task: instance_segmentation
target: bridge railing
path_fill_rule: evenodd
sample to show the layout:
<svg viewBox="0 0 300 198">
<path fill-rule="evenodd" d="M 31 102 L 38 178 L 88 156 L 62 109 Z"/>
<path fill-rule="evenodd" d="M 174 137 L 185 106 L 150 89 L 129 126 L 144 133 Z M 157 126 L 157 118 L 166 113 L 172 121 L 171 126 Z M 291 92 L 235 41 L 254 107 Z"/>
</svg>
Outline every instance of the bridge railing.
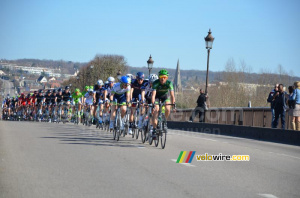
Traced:
<svg viewBox="0 0 300 198">
<path fill-rule="evenodd" d="M 251 108 L 245 107 L 234 107 L 232 108 L 210 108 L 206 111 L 205 116 L 205 123 L 219 124 L 236 125 L 245 126 L 260 127 L 264 127 L 271 128 L 272 114 L 270 108 L 260 107 L 255 107 Z M 177 109 L 177 111 L 172 113 L 169 118 L 170 121 L 184 122 L 188 121 L 194 109 Z M 286 129 L 291 129 L 289 121 L 290 117 L 288 115 L 288 109 L 285 117 L 286 125 Z M 199 115 L 197 114 L 194 119 L 194 123 L 199 121 Z M 281 121 L 279 120 L 278 128 L 281 128 Z"/>
</svg>

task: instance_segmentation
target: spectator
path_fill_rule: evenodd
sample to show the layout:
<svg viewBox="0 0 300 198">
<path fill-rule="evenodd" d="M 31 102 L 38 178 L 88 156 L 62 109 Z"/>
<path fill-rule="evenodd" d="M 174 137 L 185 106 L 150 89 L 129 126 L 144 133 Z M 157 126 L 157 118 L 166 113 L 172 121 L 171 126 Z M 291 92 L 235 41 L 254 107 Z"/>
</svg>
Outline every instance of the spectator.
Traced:
<svg viewBox="0 0 300 198">
<path fill-rule="evenodd" d="M 289 97 L 288 102 L 287 102 L 289 107 L 289 111 L 288 113 L 290 120 L 289 118 L 292 128 L 292 130 L 296 130 L 295 119 L 295 117 L 293 117 L 293 111 L 295 107 L 294 104 L 295 106 L 295 100 L 293 100 L 293 96 L 294 88 L 293 86 L 289 86 L 288 88 L 289 92 Z"/>
<path fill-rule="evenodd" d="M 285 114 L 287 106 L 286 107 L 287 101 L 287 93 L 283 91 L 283 84 L 279 84 L 278 89 L 278 91 L 274 94 L 273 98 L 274 102 L 275 118 L 273 124 L 273 128 L 277 128 L 278 124 L 279 116 L 281 119 L 282 129 L 285 129 Z"/>
<path fill-rule="evenodd" d="M 298 81 L 294 83 L 295 89 L 293 93 L 293 97 L 292 98 L 295 102 L 295 108 L 293 110 L 293 119 L 295 119 L 296 130 L 299 131 L 300 131 L 300 81 Z"/>
<path fill-rule="evenodd" d="M 119 70 L 117 73 L 117 78 L 119 81 L 122 75 L 121 71 Z"/>
<path fill-rule="evenodd" d="M 273 129 L 274 127 L 275 111 L 274 108 L 274 101 L 273 97 L 276 91 L 277 93 L 278 89 L 278 85 L 280 84 L 276 84 L 274 88 L 269 94 L 267 101 L 268 103 L 269 101 L 271 109 L 272 115 L 272 121 L 271 125 Z"/>
<path fill-rule="evenodd" d="M 206 95 L 202 89 L 200 89 L 200 94 L 197 101 L 197 106 L 193 111 L 191 116 L 190 117 L 189 122 L 193 122 L 194 117 L 198 114 L 199 114 L 199 122 L 205 122 L 205 112 L 207 107 L 206 106 L 206 101 L 208 97 L 207 94 Z"/>
</svg>

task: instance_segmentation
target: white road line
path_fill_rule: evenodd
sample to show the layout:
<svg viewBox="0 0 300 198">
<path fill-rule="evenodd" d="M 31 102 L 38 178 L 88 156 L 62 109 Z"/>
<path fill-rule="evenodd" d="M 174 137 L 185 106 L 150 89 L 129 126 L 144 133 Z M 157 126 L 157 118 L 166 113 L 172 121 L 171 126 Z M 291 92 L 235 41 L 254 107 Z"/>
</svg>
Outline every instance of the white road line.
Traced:
<svg viewBox="0 0 300 198">
<path fill-rule="evenodd" d="M 276 153 L 276 154 L 284 156 L 293 158 L 298 159 L 300 159 L 299 157 L 297 157 L 289 155 Z"/>
<path fill-rule="evenodd" d="M 258 194 L 259 196 L 267 198 L 279 198 L 271 194 Z"/>
</svg>

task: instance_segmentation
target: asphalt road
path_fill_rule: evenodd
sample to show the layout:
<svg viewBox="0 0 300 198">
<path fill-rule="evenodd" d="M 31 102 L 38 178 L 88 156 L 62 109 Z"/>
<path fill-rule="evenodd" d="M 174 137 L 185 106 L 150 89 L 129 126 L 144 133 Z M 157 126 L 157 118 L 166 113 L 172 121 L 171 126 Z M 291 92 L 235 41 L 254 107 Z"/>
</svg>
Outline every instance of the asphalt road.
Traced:
<svg viewBox="0 0 300 198">
<path fill-rule="evenodd" d="M 70 124 L 32 123 L 26 122 L 10 122 L 0 121 L 0 198 L 23 197 L 27 198 L 56 197 L 62 198 L 67 197 L 120 197 L 124 198 L 131 197 L 163 197 L 167 198 L 188 197 L 259 197 L 280 197 L 284 198 L 291 197 L 300 197 L 300 147 L 231 137 L 175 131 L 169 132 L 166 148 L 163 150 L 147 144 L 142 144 L 140 140 L 136 140 L 129 137 L 122 138 L 119 142 L 112 140 L 112 134 L 97 130 L 93 127 L 77 126 Z M 181 151 L 196 151 L 196 155 L 207 153 L 217 155 L 221 153 L 230 155 L 239 154 L 245 154 L 250 155 L 250 162 L 209 162 L 197 161 L 195 156 L 191 164 L 180 164 L 175 162 Z"/>
</svg>

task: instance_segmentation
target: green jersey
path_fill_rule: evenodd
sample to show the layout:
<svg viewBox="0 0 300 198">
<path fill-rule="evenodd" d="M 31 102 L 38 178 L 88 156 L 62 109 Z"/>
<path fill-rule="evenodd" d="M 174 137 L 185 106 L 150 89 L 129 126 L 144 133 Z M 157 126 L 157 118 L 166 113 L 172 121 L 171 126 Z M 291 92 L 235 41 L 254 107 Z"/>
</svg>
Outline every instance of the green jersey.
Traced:
<svg viewBox="0 0 300 198">
<path fill-rule="evenodd" d="M 80 91 L 78 95 L 77 96 L 75 92 L 74 94 L 73 92 L 72 97 L 75 103 L 78 103 L 79 101 L 83 96 L 81 92 Z"/>
<path fill-rule="evenodd" d="M 167 80 L 165 84 L 162 85 L 159 80 L 159 79 L 153 82 L 153 84 L 152 89 L 156 91 L 156 98 L 158 98 L 166 94 L 170 91 L 173 91 L 174 90 L 173 85 L 171 81 Z"/>
</svg>

